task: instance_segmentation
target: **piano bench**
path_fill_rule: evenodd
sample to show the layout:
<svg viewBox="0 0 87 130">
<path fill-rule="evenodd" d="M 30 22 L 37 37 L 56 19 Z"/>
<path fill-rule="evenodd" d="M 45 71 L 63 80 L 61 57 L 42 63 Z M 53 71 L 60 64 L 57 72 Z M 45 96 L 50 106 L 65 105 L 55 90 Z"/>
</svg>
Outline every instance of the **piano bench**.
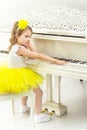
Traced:
<svg viewBox="0 0 87 130">
<path fill-rule="evenodd" d="M 34 123 L 34 118 L 33 120 L 34 116 L 34 112 L 35 102 L 35 96 L 33 92 L 33 90 L 30 90 L 26 92 L 22 92 L 17 94 L 13 93 L 1 94 L 0 95 L 0 102 L 5 101 L 11 100 L 12 102 L 12 107 L 13 115 L 15 115 L 14 102 L 15 99 L 24 97 L 25 96 L 29 96 L 30 100 L 30 109 L 31 107 L 30 112 L 30 124 L 34 127 L 35 126 Z"/>
</svg>

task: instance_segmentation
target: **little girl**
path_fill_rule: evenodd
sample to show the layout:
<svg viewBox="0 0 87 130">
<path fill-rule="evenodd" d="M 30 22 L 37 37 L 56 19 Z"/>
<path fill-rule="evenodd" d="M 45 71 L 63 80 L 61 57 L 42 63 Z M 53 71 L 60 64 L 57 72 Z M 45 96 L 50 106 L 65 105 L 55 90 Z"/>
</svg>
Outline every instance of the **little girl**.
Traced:
<svg viewBox="0 0 87 130">
<path fill-rule="evenodd" d="M 25 62 L 27 58 L 30 59 L 38 59 L 50 62 L 56 64 L 63 65 L 67 63 L 64 61 L 58 60 L 43 54 L 38 53 L 33 46 L 30 41 L 32 34 L 32 28 L 29 26 L 28 21 L 24 20 L 20 20 L 16 22 L 15 23 L 12 30 L 10 39 L 9 54 L 9 68 L 4 68 L 5 73 L 8 75 L 8 79 L 6 76 L 6 83 L 2 80 L 4 79 L 0 79 L 4 82 L 1 82 L 1 87 L 3 83 L 4 84 L 3 88 L 4 86 L 5 88 L 5 83 L 7 87 L 7 83 L 8 85 L 8 89 L 6 88 L 0 91 L 0 93 L 13 92 L 18 93 L 24 91 L 26 91 L 30 89 L 34 89 L 33 90 L 35 94 L 35 116 L 34 121 L 38 123 L 45 122 L 50 120 L 50 116 L 48 114 L 42 113 L 41 114 L 42 101 L 42 97 L 43 93 L 39 85 L 42 84 L 44 79 L 43 76 L 38 73 L 34 71 L 30 68 L 26 66 L 26 62 Z M 28 97 L 24 97 L 22 98 L 23 112 L 30 110 L 29 109 L 27 105 L 27 101 Z M 3 69 L 2 70 L 3 72 Z"/>
</svg>

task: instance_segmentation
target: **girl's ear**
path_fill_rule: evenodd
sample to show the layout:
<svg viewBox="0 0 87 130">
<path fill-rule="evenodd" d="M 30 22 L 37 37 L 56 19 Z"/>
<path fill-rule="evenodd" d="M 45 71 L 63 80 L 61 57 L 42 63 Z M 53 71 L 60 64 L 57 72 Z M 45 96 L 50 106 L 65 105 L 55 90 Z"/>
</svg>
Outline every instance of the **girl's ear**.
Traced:
<svg viewBox="0 0 87 130">
<path fill-rule="evenodd" d="M 15 37 L 18 42 L 18 40 L 19 36 L 16 34 Z"/>
</svg>

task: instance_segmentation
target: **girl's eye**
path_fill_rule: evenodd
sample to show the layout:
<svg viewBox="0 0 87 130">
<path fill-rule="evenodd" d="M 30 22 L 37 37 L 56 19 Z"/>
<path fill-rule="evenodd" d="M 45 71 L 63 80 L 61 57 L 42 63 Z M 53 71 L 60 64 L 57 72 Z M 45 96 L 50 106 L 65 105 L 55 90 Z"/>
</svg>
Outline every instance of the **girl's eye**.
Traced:
<svg viewBox="0 0 87 130">
<path fill-rule="evenodd" d="M 31 36 L 24 36 L 27 38 L 31 38 Z"/>
<path fill-rule="evenodd" d="M 24 36 L 27 38 L 29 36 Z"/>
</svg>

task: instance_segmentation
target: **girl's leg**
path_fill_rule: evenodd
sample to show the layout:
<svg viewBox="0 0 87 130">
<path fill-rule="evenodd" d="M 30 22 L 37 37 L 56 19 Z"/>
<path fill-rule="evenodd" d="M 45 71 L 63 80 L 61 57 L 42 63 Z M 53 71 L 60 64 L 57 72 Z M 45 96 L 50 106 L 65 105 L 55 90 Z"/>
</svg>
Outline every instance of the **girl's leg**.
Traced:
<svg viewBox="0 0 87 130">
<path fill-rule="evenodd" d="M 39 88 L 38 88 L 34 90 L 35 96 L 35 114 L 40 114 L 41 113 L 42 105 L 42 97 L 43 93 L 41 89 Z"/>
<path fill-rule="evenodd" d="M 24 96 L 26 97 L 22 97 L 21 101 L 22 103 L 22 105 L 26 105 L 27 103 L 28 96 Z"/>
<path fill-rule="evenodd" d="M 21 110 L 22 113 L 29 111 L 30 111 L 30 109 L 27 104 L 28 96 L 24 96 L 26 97 L 22 97 L 21 102 L 22 103 Z"/>
<path fill-rule="evenodd" d="M 40 123 L 49 121 L 51 119 L 49 115 L 45 113 L 41 113 L 42 105 L 42 97 L 43 93 L 41 89 L 39 88 L 38 88 L 34 90 L 35 96 L 35 115 L 34 120 L 36 123 Z"/>
</svg>

